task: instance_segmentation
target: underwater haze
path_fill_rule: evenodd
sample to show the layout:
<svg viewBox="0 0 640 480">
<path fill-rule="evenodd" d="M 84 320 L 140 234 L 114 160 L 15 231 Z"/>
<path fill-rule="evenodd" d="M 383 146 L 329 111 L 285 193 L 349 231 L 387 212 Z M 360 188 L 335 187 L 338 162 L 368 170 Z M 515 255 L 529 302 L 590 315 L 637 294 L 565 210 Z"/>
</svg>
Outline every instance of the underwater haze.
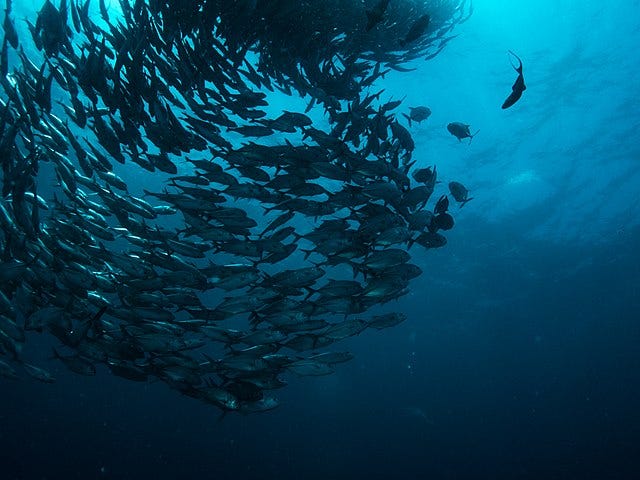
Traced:
<svg viewBox="0 0 640 480">
<path fill-rule="evenodd" d="M 50 356 L 57 339 L 34 334 L 23 350 L 57 377 L 55 383 L 42 383 L 29 378 L 0 378 L 0 479 L 310 479 L 635 479 L 640 471 L 640 194 L 640 61 L 636 50 L 640 43 L 639 2 L 474 0 L 472 16 L 452 30 L 456 35 L 436 57 L 403 64 L 411 71 L 389 71 L 369 88 L 386 100 L 403 100 L 396 112 L 409 113 L 409 107 L 428 106 L 432 115 L 412 125 L 415 169 L 437 165 L 436 198 L 448 192 L 448 181 L 462 182 L 473 199 L 462 207 L 450 197 L 455 224 L 443 248 L 424 250 L 417 244 L 408 250 L 423 273 L 411 281 L 408 293 L 383 305 L 384 311 L 404 312 L 407 320 L 392 328 L 368 331 L 340 342 L 338 350 L 349 350 L 355 357 L 327 376 L 286 376 L 287 388 L 275 392 L 280 406 L 259 414 L 226 413 L 167 388 L 165 382 L 127 382 L 102 366 L 94 376 L 77 376 Z M 14 0 L 12 14 L 22 39 L 30 36 L 22 19 L 34 19 L 43 2 Z M 308 102 L 276 92 L 267 94 L 269 112 L 275 117 L 284 110 L 303 111 Z M 500 108 L 517 77 L 509 50 L 522 60 L 526 91 L 510 109 Z M 137 166 L 129 161 L 117 171 L 135 193 L 151 187 L 136 182 Z M 450 122 L 469 124 L 476 137 L 459 141 L 446 130 Z M 104 3 L 111 14 L 122 12 L 118 1 Z M 317 122 L 325 121 L 321 109 L 308 113 Z M 58 182 L 53 175 L 44 190 Z M 97 1 L 91 13 L 99 18 Z"/>
</svg>

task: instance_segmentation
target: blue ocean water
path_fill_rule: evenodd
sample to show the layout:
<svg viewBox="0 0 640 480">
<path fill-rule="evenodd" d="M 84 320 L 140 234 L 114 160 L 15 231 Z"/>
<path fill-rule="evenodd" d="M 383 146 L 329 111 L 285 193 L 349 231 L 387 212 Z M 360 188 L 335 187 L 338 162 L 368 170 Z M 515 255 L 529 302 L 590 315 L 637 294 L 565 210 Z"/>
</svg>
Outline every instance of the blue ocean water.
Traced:
<svg viewBox="0 0 640 480">
<path fill-rule="evenodd" d="M 327 378 L 291 378 L 278 409 L 261 415 L 227 415 L 220 421 L 216 410 L 172 392 L 160 383 L 143 384 L 124 382 L 103 369 L 91 378 L 76 377 L 54 362 L 55 385 L 0 380 L 0 478 L 15 479 L 211 479 L 352 479 L 422 478 L 633 479 L 640 473 L 640 259 L 640 126 L 637 46 L 640 42 L 639 2 L 552 1 L 522 2 L 475 0 L 473 16 L 454 31 L 459 34 L 435 60 L 415 62 L 416 71 L 389 73 L 380 86 L 389 97 L 406 98 L 403 106 L 429 105 L 433 116 L 412 130 L 417 146 L 414 156 L 421 166 L 437 164 L 441 178 L 460 180 L 475 198 L 462 209 L 454 208 L 456 223 L 443 249 L 416 254 L 415 261 L 426 272 L 411 284 L 411 293 L 392 306 L 408 314 L 408 321 L 392 329 L 365 333 L 343 343 L 356 357 Z M 527 89 L 514 108 L 499 109 L 515 78 L 506 50 L 514 50 L 523 60 Z M 451 120 L 464 122 L 481 131 L 471 144 L 457 142 L 444 128 Z M 37 10 L 40 2 L 14 1 L 15 17 Z M 280 97 L 273 108 L 288 107 Z"/>
</svg>

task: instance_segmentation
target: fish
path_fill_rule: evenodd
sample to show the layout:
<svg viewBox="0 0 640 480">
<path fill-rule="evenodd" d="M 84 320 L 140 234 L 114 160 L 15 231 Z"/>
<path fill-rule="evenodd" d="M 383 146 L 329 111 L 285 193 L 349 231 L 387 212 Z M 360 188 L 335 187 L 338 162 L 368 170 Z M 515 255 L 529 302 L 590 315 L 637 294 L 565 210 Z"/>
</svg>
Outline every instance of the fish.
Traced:
<svg viewBox="0 0 640 480">
<path fill-rule="evenodd" d="M 414 239 L 412 240 L 411 245 L 417 243 L 427 249 L 436 248 L 440 248 L 446 245 L 447 241 L 446 237 L 439 233 L 435 232 L 427 231 L 422 233 Z"/>
<path fill-rule="evenodd" d="M 24 329 L 21 325 L 18 324 L 10 317 L 13 313 L 13 309 L 4 295 L 3 293 L 3 298 L 1 301 L 0 307 L 2 310 L 0 314 L 0 333 L 4 334 L 7 337 L 18 343 L 24 343 L 26 339 Z"/>
<path fill-rule="evenodd" d="M 242 413 L 248 413 L 265 412 L 277 408 L 280 404 L 279 400 L 273 397 L 266 397 L 260 400 L 251 402 L 243 402 L 239 407 L 239 411 Z"/>
<path fill-rule="evenodd" d="M 46 370 L 40 367 L 26 363 L 23 363 L 22 365 L 26 373 L 33 378 L 41 382 L 46 383 L 54 383 L 56 380 L 52 374 Z"/>
<path fill-rule="evenodd" d="M 445 45 L 451 28 L 463 19 L 463 6 L 451 19 L 430 17 L 421 6 L 371 0 L 364 27 L 362 3 L 336 2 L 319 7 L 308 25 L 285 33 L 279 28 L 308 14 L 299 2 L 210 2 L 206 9 L 188 2 L 120 2 L 119 20 L 103 0 L 92 11 L 91 2 L 44 1 L 24 31 L 15 29 L 7 2 L 0 65 L 0 152 L 2 156 L 0 221 L 0 375 L 16 379 L 22 373 L 46 384 L 55 380 L 52 374 L 29 359 L 31 337 L 41 335 L 54 345 L 54 356 L 72 374 L 94 376 L 100 364 L 121 381 L 163 382 L 176 393 L 202 402 L 226 414 L 266 412 L 280 404 L 268 391 L 285 387 L 284 375 L 318 376 L 332 374 L 354 356 L 348 352 L 323 352 L 329 346 L 372 329 L 390 328 L 407 318 L 401 311 L 372 315 L 370 310 L 411 293 L 411 280 L 422 274 L 408 250 L 415 244 L 428 249 L 446 245 L 445 231 L 454 226 L 447 199 L 431 200 L 437 184 L 437 168 L 417 166 L 415 140 L 403 121 L 420 123 L 430 115 L 428 107 L 413 107 L 401 114 L 404 99 L 382 99 L 383 89 L 370 91 L 390 70 L 409 71 L 405 63 Z M 307 107 L 278 109 L 273 96 L 308 97 Z M 336 19 L 355 27 L 334 29 Z M 433 26 L 434 38 L 424 36 Z"/>
<path fill-rule="evenodd" d="M 420 38 L 426 31 L 429 26 L 431 19 L 430 14 L 424 14 L 414 21 L 405 37 L 400 41 L 400 46 L 404 47 L 408 44 Z"/>
<path fill-rule="evenodd" d="M 335 369 L 329 364 L 310 359 L 305 360 L 299 360 L 288 365 L 287 369 L 294 374 L 301 376 L 320 376 L 329 375 L 335 372 Z"/>
<path fill-rule="evenodd" d="M 10 17 L 12 0 L 7 0 L 6 5 L 5 12 L 5 16 L 3 26 L 5 34 L 4 41 L 9 43 L 13 49 L 17 50 L 19 45 L 19 41 L 18 34 L 11 18 Z"/>
<path fill-rule="evenodd" d="M 414 170 L 412 174 L 413 177 L 416 182 L 423 183 L 431 186 L 435 185 L 437 177 L 437 170 L 436 166 L 432 167 L 428 167 L 421 169 Z"/>
<path fill-rule="evenodd" d="M 368 33 L 371 30 L 384 19 L 384 15 L 387 9 L 390 0 L 381 0 L 373 6 L 370 10 L 365 11 L 367 18 L 367 24 L 365 29 Z"/>
<path fill-rule="evenodd" d="M 270 136 L 275 133 L 273 129 L 263 125 L 245 125 L 247 126 L 242 126 L 230 128 L 227 130 L 236 132 L 244 136 L 249 137 L 261 137 Z"/>
<path fill-rule="evenodd" d="M 95 366 L 90 362 L 79 355 L 75 355 L 65 356 L 60 355 L 56 349 L 53 349 L 54 354 L 54 358 L 61 360 L 66 367 L 71 371 L 80 375 L 89 376 L 94 376 L 96 372 Z"/>
<path fill-rule="evenodd" d="M 7 38 L 3 38 L 2 47 L 0 51 L 0 73 L 2 76 L 2 78 L 6 78 L 9 72 L 8 46 L 7 48 L 8 43 Z"/>
<path fill-rule="evenodd" d="M 462 184 L 454 181 L 449 183 L 448 187 L 451 194 L 457 202 L 460 202 L 460 209 L 468 202 L 473 199 L 473 197 L 469 198 L 468 196 L 469 192 L 467 188 Z"/>
<path fill-rule="evenodd" d="M 407 318 L 406 314 L 400 313 L 391 313 L 387 314 L 374 316 L 368 321 L 368 327 L 380 330 L 383 329 L 392 327 L 400 323 L 404 322 Z"/>
<path fill-rule="evenodd" d="M 478 134 L 480 130 L 477 131 L 473 134 L 470 133 L 470 125 L 459 122 L 452 122 L 447 125 L 447 129 L 451 135 L 455 136 L 459 141 L 466 138 L 469 138 L 469 142 L 470 144 L 474 136 Z"/>
<path fill-rule="evenodd" d="M 431 111 L 428 107 L 424 106 L 420 106 L 416 107 L 409 107 L 409 115 L 403 113 L 403 115 L 408 121 L 410 128 L 412 125 L 412 121 L 417 122 L 415 123 L 420 123 L 425 120 L 431 115 Z"/>
<path fill-rule="evenodd" d="M 0 377 L 3 377 L 9 379 L 17 379 L 19 378 L 16 371 L 15 370 L 12 366 L 0 359 Z"/>
<path fill-rule="evenodd" d="M 449 200 L 447 196 L 446 195 L 442 195 L 438 200 L 434 208 L 434 214 L 437 214 L 435 215 L 446 213 L 449 207 Z"/>
<path fill-rule="evenodd" d="M 354 355 L 349 352 L 345 351 L 343 352 L 325 352 L 312 355 L 309 358 L 309 360 L 319 362 L 330 365 L 347 362 L 353 359 Z"/>
<path fill-rule="evenodd" d="M 526 88 L 523 75 L 523 67 L 521 59 L 514 53 L 509 50 L 509 53 L 518 60 L 519 64 L 517 67 L 511 63 L 512 66 L 518 75 L 512 87 L 512 91 L 506 99 L 502 105 L 501 109 L 506 109 L 514 105 L 521 97 Z"/>
<path fill-rule="evenodd" d="M 453 228 L 454 224 L 454 218 L 448 213 L 444 212 L 438 214 L 434 216 L 430 225 L 430 231 L 436 232 L 439 230 L 449 230 Z"/>
</svg>

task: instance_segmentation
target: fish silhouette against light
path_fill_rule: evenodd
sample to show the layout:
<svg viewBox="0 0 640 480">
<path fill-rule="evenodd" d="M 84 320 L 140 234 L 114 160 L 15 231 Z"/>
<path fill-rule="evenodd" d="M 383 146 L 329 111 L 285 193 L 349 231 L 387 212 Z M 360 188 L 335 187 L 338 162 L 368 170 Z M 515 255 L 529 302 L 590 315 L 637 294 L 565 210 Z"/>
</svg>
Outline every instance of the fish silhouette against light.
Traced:
<svg viewBox="0 0 640 480">
<path fill-rule="evenodd" d="M 512 92 L 507 98 L 502 105 L 502 109 L 507 109 L 513 105 L 521 98 L 522 94 L 526 88 L 524 81 L 523 74 L 523 67 L 521 59 L 513 52 L 509 50 L 509 53 L 515 57 L 519 61 L 519 66 L 517 67 L 511 62 L 514 69 L 518 73 L 518 77 L 512 87 Z"/>
</svg>

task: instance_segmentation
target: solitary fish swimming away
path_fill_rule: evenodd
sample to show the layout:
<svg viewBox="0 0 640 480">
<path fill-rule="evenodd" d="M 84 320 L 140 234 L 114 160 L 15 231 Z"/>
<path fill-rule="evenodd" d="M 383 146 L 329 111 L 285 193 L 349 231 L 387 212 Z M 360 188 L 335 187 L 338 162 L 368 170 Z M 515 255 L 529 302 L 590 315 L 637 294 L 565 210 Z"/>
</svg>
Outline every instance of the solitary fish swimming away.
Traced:
<svg viewBox="0 0 640 480">
<path fill-rule="evenodd" d="M 470 144 L 473 138 L 480 130 L 476 131 L 473 135 L 470 132 L 470 125 L 459 122 L 452 122 L 447 125 L 447 130 L 460 141 L 465 138 L 469 138 L 470 140 L 469 142 Z"/>
<path fill-rule="evenodd" d="M 506 109 L 513 105 L 521 98 L 522 94 L 526 88 L 524 81 L 523 74 L 523 66 L 521 60 L 514 52 L 510 51 L 508 52 L 517 59 L 519 63 L 518 67 L 515 66 L 511 60 L 512 68 L 518 73 L 518 77 L 512 87 L 512 92 L 507 98 L 502 105 L 502 109 Z"/>
</svg>

